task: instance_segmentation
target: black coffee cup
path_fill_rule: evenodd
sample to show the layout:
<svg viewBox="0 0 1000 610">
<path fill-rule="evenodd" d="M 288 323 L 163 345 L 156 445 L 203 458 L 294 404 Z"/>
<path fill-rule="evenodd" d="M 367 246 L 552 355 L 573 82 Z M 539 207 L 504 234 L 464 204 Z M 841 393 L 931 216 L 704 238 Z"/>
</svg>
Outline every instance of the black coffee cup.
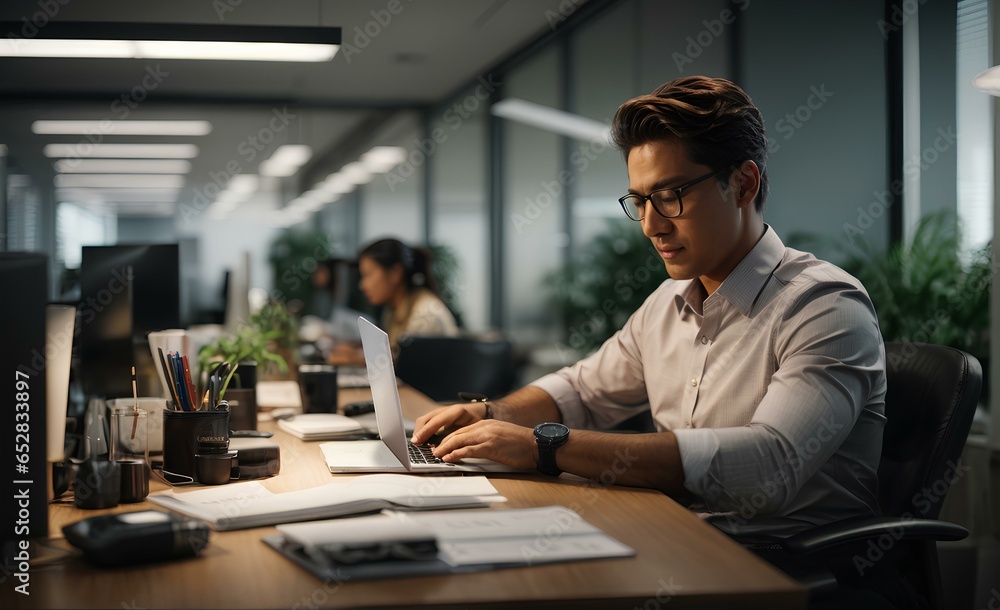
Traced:
<svg viewBox="0 0 1000 610">
<path fill-rule="evenodd" d="M 76 507 L 84 509 L 102 509 L 116 506 L 120 500 L 120 487 L 121 471 L 119 463 L 110 461 L 87 460 L 79 464 L 75 479 L 75 492 L 74 503 Z"/>
<path fill-rule="evenodd" d="M 230 430 L 257 430 L 257 415 L 256 390 L 252 389 L 228 388 L 224 396 L 230 407 Z"/>
<path fill-rule="evenodd" d="M 337 411 L 338 399 L 337 368 L 330 365 L 308 364 L 310 365 L 299 365 L 298 372 L 303 413 L 333 413 Z"/>
<path fill-rule="evenodd" d="M 147 496 L 149 492 L 149 468 L 144 460 L 116 460 L 120 467 L 120 503 L 131 503 L 142 502 Z"/>
</svg>

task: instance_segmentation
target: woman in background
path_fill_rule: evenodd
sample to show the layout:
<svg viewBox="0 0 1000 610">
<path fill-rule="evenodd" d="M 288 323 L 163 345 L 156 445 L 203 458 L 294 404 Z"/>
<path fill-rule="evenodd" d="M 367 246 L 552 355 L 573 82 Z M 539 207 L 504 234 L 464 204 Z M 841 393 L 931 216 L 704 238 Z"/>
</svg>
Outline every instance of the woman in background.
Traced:
<svg viewBox="0 0 1000 610">
<path fill-rule="evenodd" d="M 397 351 L 399 338 L 404 335 L 422 335 L 455 336 L 460 333 L 454 317 L 439 296 L 436 281 L 431 271 L 430 255 L 424 249 L 412 248 L 396 239 L 382 239 L 370 244 L 359 252 L 360 289 L 372 305 L 383 307 L 382 327 L 387 332 L 394 355 Z M 331 351 L 328 360 L 331 364 L 364 364 L 363 352 L 356 346 L 340 344 Z"/>
</svg>

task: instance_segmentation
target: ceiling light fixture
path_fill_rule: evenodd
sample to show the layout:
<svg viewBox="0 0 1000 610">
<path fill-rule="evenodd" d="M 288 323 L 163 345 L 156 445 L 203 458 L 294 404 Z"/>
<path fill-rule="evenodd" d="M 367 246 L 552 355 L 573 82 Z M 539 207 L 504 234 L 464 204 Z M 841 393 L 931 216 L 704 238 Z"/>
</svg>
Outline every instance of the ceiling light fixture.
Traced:
<svg viewBox="0 0 1000 610">
<path fill-rule="evenodd" d="M 132 173 L 161 174 L 188 174 L 191 170 L 191 164 L 188 160 L 174 159 L 60 159 L 53 164 L 56 172 L 61 173 L 109 173 L 113 174 Z"/>
<path fill-rule="evenodd" d="M 341 168 L 337 173 L 342 176 L 345 180 L 355 185 L 360 185 L 368 183 L 373 179 L 375 174 L 367 168 L 361 163 L 356 161 L 349 163 Z"/>
<path fill-rule="evenodd" d="M 259 176 L 252 174 L 238 174 L 232 178 L 227 185 L 225 190 L 243 194 L 250 194 L 258 190 L 259 186 Z"/>
<path fill-rule="evenodd" d="M 103 119 L 101 120 L 39 120 L 32 123 L 31 129 L 33 133 L 41 135 L 64 134 L 87 135 L 91 134 L 114 135 L 173 136 L 201 136 L 209 134 L 212 130 L 211 122 L 202 120 L 117 120 Z"/>
<path fill-rule="evenodd" d="M 283 145 L 278 147 L 270 157 L 259 165 L 258 170 L 261 176 L 286 177 L 294 175 L 312 156 L 312 148 L 306 145 Z"/>
<path fill-rule="evenodd" d="M 0 56 L 13 57 L 172 59 L 203 60 L 302 62 L 325 62 L 333 59 L 341 42 L 341 29 L 337 27 L 241 26 L 166 23 L 66 22 L 50 21 L 35 38 L 0 37 Z M 16 22 L 1 22 L 0 28 L 9 32 L 19 32 L 23 24 Z"/>
<path fill-rule="evenodd" d="M 188 159 L 197 157 L 199 150 L 197 146 L 192 144 L 94 144 L 88 142 L 62 143 L 44 145 L 43 154 L 50 158 L 103 158 Z"/>
<path fill-rule="evenodd" d="M 158 203 L 175 203 L 180 193 L 180 189 L 144 189 L 122 188 L 103 189 L 91 188 L 59 188 L 54 191 L 59 201 L 72 201 L 111 202 L 130 201 Z"/>
<path fill-rule="evenodd" d="M 103 188 L 183 188 L 186 178 L 182 175 L 150 174 L 59 174 L 54 177 L 54 185 L 58 188 L 86 187 Z"/>
<path fill-rule="evenodd" d="M 600 140 L 609 141 L 610 127 L 599 121 L 547 106 L 517 98 L 507 98 L 496 103 L 491 106 L 491 115 L 515 121 L 579 140 L 584 141 Z"/>
<path fill-rule="evenodd" d="M 374 173 L 384 173 L 389 171 L 406 160 L 406 148 L 395 146 L 375 146 L 361 156 L 360 161 L 365 168 Z"/>
</svg>

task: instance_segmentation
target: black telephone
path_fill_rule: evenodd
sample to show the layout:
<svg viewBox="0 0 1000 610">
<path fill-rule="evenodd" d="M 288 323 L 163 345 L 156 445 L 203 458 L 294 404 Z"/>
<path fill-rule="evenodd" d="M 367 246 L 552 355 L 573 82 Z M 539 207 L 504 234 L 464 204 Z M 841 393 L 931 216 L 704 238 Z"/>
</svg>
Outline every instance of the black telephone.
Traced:
<svg viewBox="0 0 1000 610">
<path fill-rule="evenodd" d="M 85 559 L 97 565 L 109 567 L 197 556 L 208 543 L 210 530 L 207 525 L 198 521 L 159 511 L 149 510 L 137 512 L 103 515 L 85 519 L 63 527 L 63 532 L 68 542 L 83 551 Z"/>
</svg>

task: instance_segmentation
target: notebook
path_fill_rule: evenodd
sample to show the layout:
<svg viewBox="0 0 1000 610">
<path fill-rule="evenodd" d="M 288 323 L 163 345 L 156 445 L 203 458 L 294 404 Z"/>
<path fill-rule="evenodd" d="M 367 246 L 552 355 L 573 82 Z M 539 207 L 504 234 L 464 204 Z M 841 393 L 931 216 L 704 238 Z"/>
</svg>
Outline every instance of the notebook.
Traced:
<svg viewBox="0 0 1000 610">
<path fill-rule="evenodd" d="M 369 441 L 338 441 L 325 443 L 320 446 L 330 471 L 336 473 L 379 472 L 441 473 L 449 471 L 458 472 L 515 472 L 511 467 L 487 460 L 467 460 L 457 463 L 443 462 L 433 456 L 429 447 L 418 447 L 410 443 L 405 433 L 401 407 L 388 337 L 386 333 L 362 317 L 358 320 L 375 410 L 376 421 L 380 439 Z"/>
<path fill-rule="evenodd" d="M 367 434 L 361 423 L 351 418 L 335 413 L 307 413 L 293 416 L 287 419 L 279 420 L 278 424 L 281 429 L 298 438 L 307 441 L 329 440 L 362 437 Z"/>
<path fill-rule="evenodd" d="M 215 530 L 229 530 L 353 515 L 390 508 L 401 510 L 425 510 L 435 508 L 483 507 L 506 500 L 485 477 L 446 477 L 442 480 L 420 478 L 388 474 L 349 478 L 337 478 L 322 486 L 274 494 L 258 482 L 237 483 L 191 491 L 176 492 L 172 490 L 150 494 L 149 501 L 206 522 Z"/>
</svg>

